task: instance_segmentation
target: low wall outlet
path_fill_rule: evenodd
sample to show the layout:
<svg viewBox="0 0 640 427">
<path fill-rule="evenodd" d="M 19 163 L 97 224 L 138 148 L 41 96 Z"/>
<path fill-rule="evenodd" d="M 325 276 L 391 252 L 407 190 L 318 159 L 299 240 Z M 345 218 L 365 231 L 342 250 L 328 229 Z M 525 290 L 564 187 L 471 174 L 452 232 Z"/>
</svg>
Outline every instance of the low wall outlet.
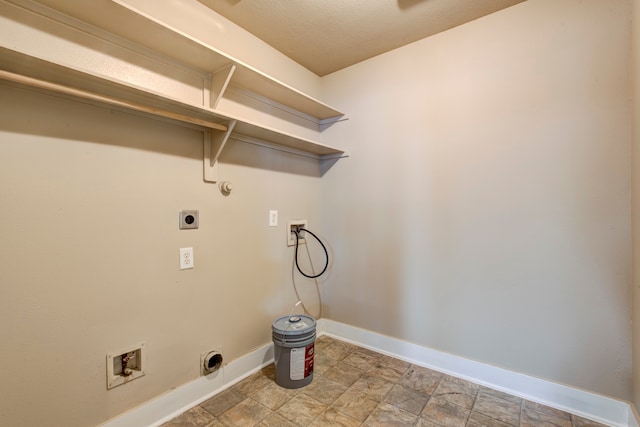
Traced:
<svg viewBox="0 0 640 427">
<path fill-rule="evenodd" d="M 145 375 L 146 361 L 146 354 L 145 343 L 142 342 L 135 345 L 113 352 L 107 354 L 106 362 L 107 368 L 107 390 L 129 382 Z"/>
<path fill-rule="evenodd" d="M 289 220 L 287 223 L 286 234 L 287 232 L 287 246 L 296 246 L 296 235 L 294 232 L 295 229 L 303 228 L 307 228 L 308 220 Z M 305 244 L 306 242 L 304 235 L 304 231 L 298 231 L 298 244 Z"/>
</svg>

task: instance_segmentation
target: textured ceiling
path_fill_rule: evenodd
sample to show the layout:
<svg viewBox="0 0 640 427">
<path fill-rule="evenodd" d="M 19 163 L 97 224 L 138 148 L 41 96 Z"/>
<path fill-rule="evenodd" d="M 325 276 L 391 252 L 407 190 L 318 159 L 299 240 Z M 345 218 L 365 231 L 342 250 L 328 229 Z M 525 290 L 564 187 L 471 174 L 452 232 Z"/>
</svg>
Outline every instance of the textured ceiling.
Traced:
<svg viewBox="0 0 640 427">
<path fill-rule="evenodd" d="M 476 19 L 526 0 L 197 0 L 206 6 L 240 26 L 315 73 L 322 76 L 385 52 Z"/>
</svg>

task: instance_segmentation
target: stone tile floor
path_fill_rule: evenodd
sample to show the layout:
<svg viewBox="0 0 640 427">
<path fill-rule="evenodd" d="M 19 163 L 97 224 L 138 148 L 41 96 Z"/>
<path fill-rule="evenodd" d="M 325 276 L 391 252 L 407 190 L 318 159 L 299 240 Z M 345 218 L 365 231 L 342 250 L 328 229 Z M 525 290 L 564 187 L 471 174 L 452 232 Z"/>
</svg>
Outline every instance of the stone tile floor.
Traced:
<svg viewBox="0 0 640 427">
<path fill-rule="evenodd" d="M 319 426 L 373 426 L 478 427 L 483 426 L 498 427 L 517 426 L 598 427 L 602 424 L 418 366 L 322 335 L 316 340 L 314 378 L 310 384 L 300 389 L 285 389 L 275 384 L 275 368 L 273 364 L 166 423 L 161 427 L 236 427 L 249 426 L 272 427 Z"/>
</svg>

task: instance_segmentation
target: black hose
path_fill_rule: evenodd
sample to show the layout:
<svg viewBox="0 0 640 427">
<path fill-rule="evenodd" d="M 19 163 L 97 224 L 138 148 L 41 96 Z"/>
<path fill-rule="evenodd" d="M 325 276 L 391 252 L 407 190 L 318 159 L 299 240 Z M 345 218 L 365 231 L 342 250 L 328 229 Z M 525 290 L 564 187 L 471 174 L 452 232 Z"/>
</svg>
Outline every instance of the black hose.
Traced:
<svg viewBox="0 0 640 427">
<path fill-rule="evenodd" d="M 329 263 L 329 257 L 328 252 L 325 246 L 321 240 L 313 233 L 306 229 L 301 227 L 299 228 L 294 228 L 294 232 L 296 237 L 295 254 L 295 263 L 298 270 L 302 275 L 308 278 L 317 278 L 323 274 L 324 274 L 328 267 Z M 299 236 L 299 232 L 301 230 L 306 232 L 310 234 L 319 242 L 325 253 L 326 261 L 325 266 L 319 274 L 313 275 L 308 275 L 302 271 L 298 264 L 298 256 Z"/>
</svg>

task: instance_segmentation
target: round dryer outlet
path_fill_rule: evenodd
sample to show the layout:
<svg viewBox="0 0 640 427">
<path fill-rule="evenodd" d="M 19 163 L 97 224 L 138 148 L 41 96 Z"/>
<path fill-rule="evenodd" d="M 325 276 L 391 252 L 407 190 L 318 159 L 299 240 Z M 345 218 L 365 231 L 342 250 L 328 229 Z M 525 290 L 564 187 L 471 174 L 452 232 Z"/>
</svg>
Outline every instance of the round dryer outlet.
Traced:
<svg viewBox="0 0 640 427">
<path fill-rule="evenodd" d="M 201 357 L 201 367 L 202 375 L 207 375 L 216 371 L 222 366 L 223 362 L 223 357 L 220 351 L 214 350 L 203 354 Z"/>
</svg>

